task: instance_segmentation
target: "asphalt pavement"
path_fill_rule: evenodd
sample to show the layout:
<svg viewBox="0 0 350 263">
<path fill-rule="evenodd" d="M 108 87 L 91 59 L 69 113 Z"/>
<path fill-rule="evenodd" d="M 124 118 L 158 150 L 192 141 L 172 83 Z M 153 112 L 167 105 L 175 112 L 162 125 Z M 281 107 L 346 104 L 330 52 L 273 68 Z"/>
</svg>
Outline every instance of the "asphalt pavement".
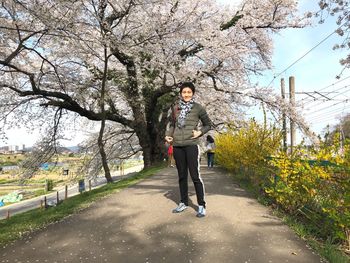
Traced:
<svg viewBox="0 0 350 263">
<path fill-rule="evenodd" d="M 102 199 L 84 210 L 46 228 L 28 235 L 0 249 L 0 262 L 48 262 L 52 263 L 67 262 L 86 262 L 141 263 L 161 262 L 178 263 L 249 263 L 253 262 L 262 263 L 308 263 L 325 262 L 302 240 L 266 207 L 260 204 L 246 192 L 237 186 L 227 174 L 215 168 L 211 170 L 201 166 L 201 171 L 206 190 L 207 216 L 203 218 L 196 218 L 196 200 L 193 184 L 189 183 L 190 204 L 188 209 L 176 215 L 171 212 L 179 200 L 177 177 L 175 168 L 167 168 L 136 184 Z"/>
</svg>

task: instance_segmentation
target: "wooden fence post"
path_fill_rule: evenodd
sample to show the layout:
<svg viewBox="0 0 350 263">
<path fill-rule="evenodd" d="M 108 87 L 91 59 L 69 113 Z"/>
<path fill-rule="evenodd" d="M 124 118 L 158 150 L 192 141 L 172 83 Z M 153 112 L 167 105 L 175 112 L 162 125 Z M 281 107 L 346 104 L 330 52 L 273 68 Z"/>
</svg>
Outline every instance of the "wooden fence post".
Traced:
<svg viewBox="0 0 350 263">
<path fill-rule="evenodd" d="M 9 219 L 10 217 L 10 210 L 7 210 L 7 214 L 6 219 Z"/>
</svg>

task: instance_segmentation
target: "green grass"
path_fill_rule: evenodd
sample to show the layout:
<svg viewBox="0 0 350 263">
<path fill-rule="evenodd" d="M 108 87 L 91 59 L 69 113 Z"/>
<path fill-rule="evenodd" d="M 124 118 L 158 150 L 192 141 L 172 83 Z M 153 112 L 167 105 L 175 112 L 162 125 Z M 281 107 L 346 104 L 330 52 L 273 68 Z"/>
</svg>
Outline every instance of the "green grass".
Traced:
<svg viewBox="0 0 350 263">
<path fill-rule="evenodd" d="M 4 161 L 0 162 L 0 166 L 13 166 L 18 165 L 21 160 L 17 160 L 19 161 Z"/>
<path fill-rule="evenodd" d="M 281 218 L 290 228 L 294 230 L 295 233 L 303 239 L 316 251 L 323 257 L 331 263 L 346 263 L 350 262 L 350 257 L 346 255 L 346 254 L 339 250 L 339 246 L 336 245 L 330 240 L 323 241 L 317 238 L 317 234 L 315 232 L 314 226 L 303 223 L 305 222 L 300 222 L 297 218 L 287 215 L 282 212 L 275 210 L 275 214 Z"/>
<path fill-rule="evenodd" d="M 47 194 L 51 192 L 54 192 L 52 191 L 48 192 L 44 189 L 37 189 L 39 190 L 35 190 L 33 193 L 33 197 L 35 197 Z"/>
<path fill-rule="evenodd" d="M 287 214 L 275 208 L 274 209 L 274 214 L 280 218 L 300 237 L 304 240 L 320 255 L 326 259 L 331 263 L 350 263 L 350 257 L 340 250 L 338 245 L 332 244 L 331 240 L 327 240 L 325 241 L 318 237 L 317 230 L 314 226 L 300 220 L 296 217 Z M 241 174 L 231 174 L 230 177 L 244 189 L 258 200 L 261 204 L 266 205 L 270 205 L 274 202 L 266 196 L 261 194 L 249 181 L 245 175 Z"/>
<path fill-rule="evenodd" d="M 8 184 L 13 183 L 17 181 L 16 179 L 0 179 L 0 184 Z"/>
<path fill-rule="evenodd" d="M 124 164 L 124 169 L 127 169 L 135 166 L 142 165 L 143 163 L 143 161 L 133 160 L 134 161 L 129 161 Z"/>
<path fill-rule="evenodd" d="M 120 181 L 108 184 L 103 186 L 70 198 L 61 203 L 59 206 L 46 209 L 37 209 L 12 216 L 8 219 L 0 220 L 0 245 L 3 245 L 20 238 L 26 234 L 42 228 L 52 223 L 57 222 L 68 216 L 88 207 L 97 200 L 132 185 L 137 183 L 143 179 L 152 175 L 164 168 L 165 164 L 161 164 L 154 167 L 146 169 L 129 178 L 124 179 Z"/>
</svg>

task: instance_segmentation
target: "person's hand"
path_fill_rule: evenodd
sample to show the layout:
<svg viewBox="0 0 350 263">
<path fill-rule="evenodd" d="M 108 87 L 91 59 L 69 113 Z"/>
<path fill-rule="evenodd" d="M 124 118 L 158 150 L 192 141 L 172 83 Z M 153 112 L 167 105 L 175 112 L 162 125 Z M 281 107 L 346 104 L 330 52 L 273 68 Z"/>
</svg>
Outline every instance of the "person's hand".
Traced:
<svg viewBox="0 0 350 263">
<path fill-rule="evenodd" d="M 202 132 L 201 131 L 193 130 L 192 133 L 193 134 L 192 139 L 199 138 L 197 137 L 201 136 Z"/>
<path fill-rule="evenodd" d="M 173 141 L 173 137 L 169 136 L 165 136 L 165 140 L 169 143 Z"/>
</svg>

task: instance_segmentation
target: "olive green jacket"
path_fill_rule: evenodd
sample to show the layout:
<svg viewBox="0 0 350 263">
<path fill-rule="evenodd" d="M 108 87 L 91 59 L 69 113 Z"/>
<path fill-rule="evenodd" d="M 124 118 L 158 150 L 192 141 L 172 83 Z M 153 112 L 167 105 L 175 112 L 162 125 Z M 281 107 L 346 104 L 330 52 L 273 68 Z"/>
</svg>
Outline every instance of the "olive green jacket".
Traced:
<svg viewBox="0 0 350 263">
<path fill-rule="evenodd" d="M 194 102 L 193 106 L 191 110 L 188 114 L 186 118 L 184 127 L 180 128 L 177 126 L 178 118 L 180 111 L 176 104 L 175 109 L 172 115 L 172 120 L 171 120 L 166 132 L 166 136 L 170 136 L 173 137 L 173 146 L 180 146 L 195 145 L 199 143 L 199 138 L 192 139 L 193 135 L 192 130 L 198 130 L 199 120 L 202 124 L 200 131 L 202 132 L 201 136 L 206 133 L 211 129 L 211 121 L 208 116 L 206 111 L 203 106 L 195 102 Z"/>
</svg>

